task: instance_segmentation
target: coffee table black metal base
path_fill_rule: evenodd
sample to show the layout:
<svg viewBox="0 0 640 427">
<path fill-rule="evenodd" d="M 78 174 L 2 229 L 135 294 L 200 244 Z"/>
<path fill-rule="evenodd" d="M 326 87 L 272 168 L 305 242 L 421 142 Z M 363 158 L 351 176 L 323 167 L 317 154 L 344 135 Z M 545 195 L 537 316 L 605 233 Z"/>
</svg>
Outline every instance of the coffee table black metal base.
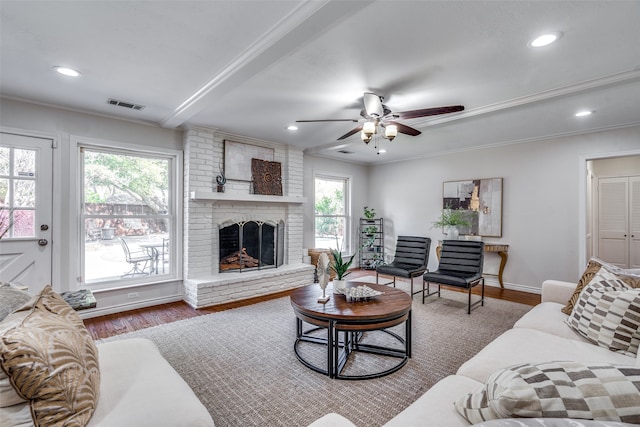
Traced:
<svg viewBox="0 0 640 427">
<path fill-rule="evenodd" d="M 297 338 L 294 345 L 295 354 L 299 361 L 312 370 L 327 375 L 331 378 L 353 380 L 369 379 L 381 377 L 395 372 L 404 366 L 411 356 L 411 311 L 399 317 L 379 322 L 356 321 L 352 322 L 337 321 L 311 317 L 297 312 Z M 389 368 L 382 371 L 360 375 L 350 375 L 342 373 L 350 355 L 354 352 L 368 353 L 400 359 L 398 363 Z M 299 345 L 302 341 L 326 346 L 327 350 L 326 369 L 316 365 L 306 360 L 299 350 Z M 361 341 L 365 331 L 379 331 L 389 335 L 402 345 L 402 349 L 363 343 Z M 401 324 L 405 323 L 405 338 L 386 328 Z M 327 338 L 312 335 L 312 333 L 327 328 Z M 304 331 L 303 321 L 316 326 Z"/>
</svg>

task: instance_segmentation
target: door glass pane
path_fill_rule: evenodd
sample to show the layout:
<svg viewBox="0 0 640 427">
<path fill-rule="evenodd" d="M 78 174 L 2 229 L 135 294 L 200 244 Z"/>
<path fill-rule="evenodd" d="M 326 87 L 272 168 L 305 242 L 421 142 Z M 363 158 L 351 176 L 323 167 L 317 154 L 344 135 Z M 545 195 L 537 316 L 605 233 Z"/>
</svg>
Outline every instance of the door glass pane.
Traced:
<svg viewBox="0 0 640 427">
<path fill-rule="evenodd" d="M 35 169 L 36 151 L 32 150 L 16 149 L 14 151 L 14 176 L 27 176 L 31 177 L 35 176 Z"/>
<path fill-rule="evenodd" d="M 14 182 L 14 207 L 35 207 L 35 186 L 36 184 L 34 180 L 24 180 L 16 179 Z"/>
<path fill-rule="evenodd" d="M 35 212 L 34 210 L 14 210 L 13 213 L 14 218 L 13 223 L 13 238 L 20 238 L 35 237 L 35 228 L 34 224 Z"/>
<path fill-rule="evenodd" d="M 10 149 L 7 147 L 0 147 L 0 175 L 9 175 L 9 157 Z"/>
<path fill-rule="evenodd" d="M 10 203 L 9 198 L 9 180 L 0 178 L 0 206 L 9 206 Z"/>
</svg>

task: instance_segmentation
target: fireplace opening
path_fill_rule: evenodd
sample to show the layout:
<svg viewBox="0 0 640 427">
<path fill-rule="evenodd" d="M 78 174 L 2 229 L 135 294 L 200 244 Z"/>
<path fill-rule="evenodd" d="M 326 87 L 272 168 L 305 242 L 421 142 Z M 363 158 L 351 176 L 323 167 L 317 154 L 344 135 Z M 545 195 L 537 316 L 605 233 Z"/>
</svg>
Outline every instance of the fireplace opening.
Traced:
<svg viewBox="0 0 640 427">
<path fill-rule="evenodd" d="M 282 265 L 282 261 L 284 249 L 284 222 L 272 223 L 260 221 L 241 221 L 220 228 L 219 233 L 220 258 L 219 271 L 224 272 L 272 268 L 276 268 Z"/>
</svg>

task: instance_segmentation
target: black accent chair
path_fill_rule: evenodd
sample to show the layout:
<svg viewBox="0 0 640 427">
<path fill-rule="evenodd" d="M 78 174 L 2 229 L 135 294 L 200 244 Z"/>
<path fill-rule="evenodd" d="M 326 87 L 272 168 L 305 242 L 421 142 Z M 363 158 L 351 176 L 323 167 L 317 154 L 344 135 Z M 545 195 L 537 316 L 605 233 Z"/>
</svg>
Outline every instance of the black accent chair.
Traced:
<svg viewBox="0 0 640 427">
<path fill-rule="evenodd" d="M 468 314 L 471 314 L 471 309 L 478 305 L 484 305 L 484 288 L 485 282 L 482 274 L 483 270 L 484 250 L 484 242 L 472 241 L 448 240 L 443 240 L 438 269 L 432 272 L 426 272 L 423 277 L 422 301 L 424 305 L 425 297 L 437 294 L 440 298 L 440 285 L 452 286 L 467 289 L 468 291 Z M 481 299 L 471 304 L 471 289 L 479 284 L 482 286 Z M 429 286 L 430 282 L 438 283 L 438 290 L 431 293 Z"/>
<path fill-rule="evenodd" d="M 428 260 L 430 249 L 431 239 L 427 237 L 407 236 L 398 236 L 395 255 L 393 261 L 388 264 L 381 265 L 376 268 L 376 283 L 379 284 L 379 274 L 389 275 L 393 276 L 393 281 L 382 284 L 387 285 L 392 284 L 395 288 L 395 281 L 396 277 L 411 278 L 411 296 L 421 291 L 413 292 L 413 279 L 423 274 L 428 269 Z"/>
</svg>

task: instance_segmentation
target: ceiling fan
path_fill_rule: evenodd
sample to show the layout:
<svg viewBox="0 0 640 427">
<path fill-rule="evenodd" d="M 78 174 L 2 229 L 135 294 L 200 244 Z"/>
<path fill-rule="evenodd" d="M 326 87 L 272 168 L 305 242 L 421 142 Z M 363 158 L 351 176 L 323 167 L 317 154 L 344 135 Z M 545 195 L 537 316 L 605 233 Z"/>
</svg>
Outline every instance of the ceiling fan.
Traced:
<svg viewBox="0 0 640 427">
<path fill-rule="evenodd" d="M 430 108 L 394 113 L 383 103 L 383 97 L 370 92 L 365 92 L 363 96 L 363 108 L 360 113 L 362 119 L 328 119 L 306 120 L 297 120 L 298 123 L 319 122 L 352 122 L 356 123 L 360 122 L 363 123 L 337 139 L 343 140 L 359 132 L 361 133 L 361 139 L 368 144 L 374 135 L 378 133 L 378 127 L 382 128 L 381 137 L 392 140 L 396 137 L 398 133 L 414 136 L 416 136 L 422 133 L 418 130 L 398 122 L 395 120 L 402 119 L 410 119 L 435 115 L 445 114 L 464 110 L 464 106 L 460 105 Z"/>
</svg>

